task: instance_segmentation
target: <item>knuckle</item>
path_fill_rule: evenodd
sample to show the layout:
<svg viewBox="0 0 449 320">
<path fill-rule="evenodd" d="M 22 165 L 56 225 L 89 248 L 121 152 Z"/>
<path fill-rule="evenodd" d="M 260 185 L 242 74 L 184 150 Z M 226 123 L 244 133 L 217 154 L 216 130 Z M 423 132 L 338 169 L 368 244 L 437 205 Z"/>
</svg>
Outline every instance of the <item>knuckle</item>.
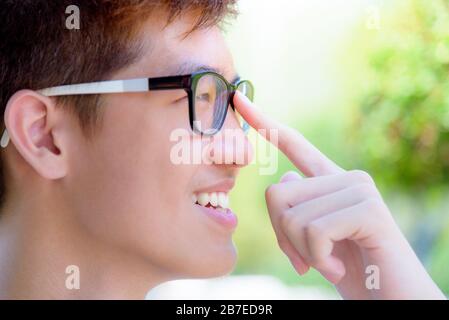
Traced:
<svg viewBox="0 0 449 320">
<path fill-rule="evenodd" d="M 304 228 L 307 238 L 313 241 L 317 240 L 321 236 L 322 232 L 321 228 L 316 224 L 312 222 L 310 223 L 308 223 Z"/>
<path fill-rule="evenodd" d="M 374 181 L 372 177 L 367 172 L 360 170 L 353 170 L 349 172 L 351 173 L 350 174 L 355 180 L 363 183 L 372 184 L 374 185 Z"/>
<path fill-rule="evenodd" d="M 278 192 L 278 185 L 276 184 L 272 184 L 267 187 L 265 191 L 265 198 L 267 202 L 271 202 Z"/>
<path fill-rule="evenodd" d="M 293 239 L 301 238 L 307 223 L 301 216 L 297 211 L 292 208 L 284 211 L 282 216 L 281 225 L 286 234 Z"/>
<path fill-rule="evenodd" d="M 365 183 L 358 184 L 356 187 L 355 186 L 353 191 L 360 196 L 361 199 L 366 199 L 375 198 L 379 195 L 377 190 L 373 184 L 368 183 L 364 182 Z"/>
<path fill-rule="evenodd" d="M 376 216 L 385 212 L 386 211 L 385 208 L 386 208 L 384 203 L 380 198 L 376 197 L 372 197 L 365 200 L 364 203 L 367 212 L 368 212 L 376 214 Z"/>
<path fill-rule="evenodd" d="M 280 219 L 280 223 L 283 229 L 287 231 L 288 232 L 294 232 L 299 227 L 297 219 L 295 219 L 295 214 L 292 209 L 287 209 L 281 214 Z"/>
<path fill-rule="evenodd" d="M 322 228 L 318 225 L 312 222 L 306 225 L 304 229 L 304 230 L 309 246 L 310 251 L 309 253 L 309 257 L 310 263 L 316 266 L 320 264 L 321 257 L 320 259 L 319 252 L 315 249 L 318 247 L 321 240 L 320 239 L 322 238 L 323 232 Z"/>
</svg>

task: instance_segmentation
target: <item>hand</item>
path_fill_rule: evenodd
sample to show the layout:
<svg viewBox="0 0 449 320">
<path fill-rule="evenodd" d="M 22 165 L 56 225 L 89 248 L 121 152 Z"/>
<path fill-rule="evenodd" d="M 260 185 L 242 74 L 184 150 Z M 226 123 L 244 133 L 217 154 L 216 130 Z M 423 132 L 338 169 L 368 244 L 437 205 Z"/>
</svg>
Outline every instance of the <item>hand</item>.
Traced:
<svg viewBox="0 0 449 320">
<path fill-rule="evenodd" d="M 302 178 L 299 174 L 292 172 L 285 174 L 280 182 L 269 187 L 266 192 L 266 200 L 271 221 L 280 247 L 288 257 L 299 274 L 305 274 L 311 266 L 319 271 L 326 279 L 336 285 L 337 289 L 344 298 L 357 299 L 379 298 L 384 299 L 423 299 L 445 298 L 429 276 L 397 226 L 375 185 L 374 181 L 367 173 L 360 171 L 345 171 L 329 159 L 295 130 L 285 126 L 265 116 L 242 94 L 236 94 L 234 103 L 238 111 L 251 126 L 258 130 L 263 129 L 263 136 L 278 147 L 307 178 Z M 380 289 L 370 289 L 365 285 L 367 277 L 366 268 L 372 264 L 379 269 Z M 276 130 L 278 142 L 273 140 L 270 130 Z"/>
</svg>

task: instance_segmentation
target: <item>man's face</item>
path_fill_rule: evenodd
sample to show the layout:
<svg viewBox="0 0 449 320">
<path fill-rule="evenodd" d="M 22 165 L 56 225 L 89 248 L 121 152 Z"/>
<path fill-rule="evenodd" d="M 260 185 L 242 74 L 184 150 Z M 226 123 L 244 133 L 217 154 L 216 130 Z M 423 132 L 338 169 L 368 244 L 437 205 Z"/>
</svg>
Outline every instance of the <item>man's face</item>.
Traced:
<svg viewBox="0 0 449 320">
<path fill-rule="evenodd" d="M 232 270 L 236 259 L 236 252 L 231 237 L 236 224 L 232 214 L 207 209 L 195 203 L 195 197 L 223 193 L 227 195 L 232 187 L 239 169 L 251 161 L 251 148 L 238 148 L 224 139 L 213 141 L 192 133 L 190 128 L 186 95 L 184 89 L 143 93 L 110 95 L 104 97 L 102 124 L 92 141 L 87 142 L 80 136 L 80 146 L 72 156 L 73 175 L 68 176 L 75 212 L 88 232 L 99 241 L 121 248 L 176 276 L 205 277 L 222 275 Z M 218 27 L 198 30 L 185 37 L 185 32 L 192 28 L 192 20 L 183 18 L 166 27 L 153 21 L 143 27 L 144 55 L 137 63 L 115 75 L 115 79 L 168 76 L 190 73 L 198 66 L 209 66 L 218 70 L 230 82 L 236 75 L 232 58 Z M 175 164 L 170 157 L 171 151 L 176 142 L 170 140 L 170 135 L 178 128 L 190 133 L 191 145 L 204 146 L 209 145 L 212 164 Z M 233 134 L 247 146 L 248 142 L 230 108 L 223 129 L 234 129 Z M 246 161 L 237 165 L 230 161 L 220 164 L 215 157 L 226 154 L 233 154 L 233 158 L 243 156 Z"/>
</svg>

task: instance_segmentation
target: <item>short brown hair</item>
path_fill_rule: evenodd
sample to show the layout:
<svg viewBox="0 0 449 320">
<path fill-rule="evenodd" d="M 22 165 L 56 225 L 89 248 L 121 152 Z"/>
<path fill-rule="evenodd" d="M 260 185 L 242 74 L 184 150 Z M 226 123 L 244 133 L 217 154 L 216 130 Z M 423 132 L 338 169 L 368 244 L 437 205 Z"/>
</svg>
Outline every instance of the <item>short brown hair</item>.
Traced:
<svg viewBox="0 0 449 320">
<path fill-rule="evenodd" d="M 8 99 L 16 92 L 22 89 L 31 89 L 35 90 L 58 85 L 104 80 L 115 72 L 129 65 L 140 56 L 140 44 L 136 36 L 140 25 L 156 10 L 163 10 L 168 13 L 167 25 L 183 13 L 195 13 L 198 17 L 197 22 L 191 30 L 218 24 L 227 16 L 236 13 L 235 4 L 236 0 L 64 0 L 1 0 L 0 6 L 0 104 L 3 116 Z M 78 117 L 85 133 L 91 132 L 98 117 L 98 96 L 71 96 L 57 99 L 58 104 L 66 106 Z M 66 25 L 66 8 L 71 5 L 77 5 L 81 12 L 80 30 L 67 30 Z M 0 205 L 3 200 L 5 192 L 3 166 L 0 165 Z"/>
</svg>

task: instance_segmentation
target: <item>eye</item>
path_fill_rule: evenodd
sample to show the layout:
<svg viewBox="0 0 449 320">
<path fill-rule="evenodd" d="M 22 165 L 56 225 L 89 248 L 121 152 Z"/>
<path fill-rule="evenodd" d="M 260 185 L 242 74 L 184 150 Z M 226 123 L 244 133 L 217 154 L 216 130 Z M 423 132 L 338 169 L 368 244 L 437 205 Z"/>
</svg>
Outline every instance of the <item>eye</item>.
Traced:
<svg viewBox="0 0 449 320">
<path fill-rule="evenodd" d="M 204 94 L 197 95 L 196 98 L 197 100 L 209 102 L 211 99 L 211 95 L 208 93 L 202 93 Z"/>
</svg>

